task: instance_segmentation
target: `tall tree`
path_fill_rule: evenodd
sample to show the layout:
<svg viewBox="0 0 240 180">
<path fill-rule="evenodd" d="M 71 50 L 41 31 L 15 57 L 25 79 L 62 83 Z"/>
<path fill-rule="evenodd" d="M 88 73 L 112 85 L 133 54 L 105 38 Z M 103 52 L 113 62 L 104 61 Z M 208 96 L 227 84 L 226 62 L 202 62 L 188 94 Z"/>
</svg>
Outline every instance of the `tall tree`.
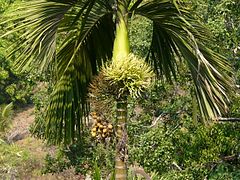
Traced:
<svg viewBox="0 0 240 180">
<path fill-rule="evenodd" d="M 87 113 L 89 108 L 86 99 L 88 86 L 93 76 L 97 74 L 103 63 L 109 60 L 122 59 L 130 53 L 128 42 L 128 21 L 131 16 L 138 15 L 148 18 L 152 23 L 152 40 L 146 60 L 154 69 L 156 74 L 160 79 L 163 75 L 170 81 L 176 74 L 179 63 L 186 63 L 192 76 L 193 81 L 195 85 L 195 93 L 197 98 L 200 111 L 203 117 L 207 119 L 214 119 L 227 111 L 228 98 L 227 93 L 231 88 L 232 84 L 231 74 L 232 70 L 225 58 L 207 48 L 206 44 L 210 42 L 210 34 L 199 21 L 194 18 L 193 14 L 187 4 L 180 0 L 150 0 L 146 1 L 140 0 L 70 0 L 66 1 L 62 0 L 31 0 L 22 3 L 14 12 L 5 14 L 5 21 L 0 24 L 12 21 L 16 23 L 9 27 L 9 31 L 4 36 L 20 30 L 22 35 L 16 43 L 11 53 L 21 52 L 15 63 L 19 70 L 23 70 L 37 68 L 42 71 L 46 70 L 50 68 L 54 77 L 55 82 L 50 104 L 48 105 L 46 120 L 47 128 L 44 136 L 50 143 L 69 143 L 81 139 L 84 122 L 84 118 Z"/>
</svg>

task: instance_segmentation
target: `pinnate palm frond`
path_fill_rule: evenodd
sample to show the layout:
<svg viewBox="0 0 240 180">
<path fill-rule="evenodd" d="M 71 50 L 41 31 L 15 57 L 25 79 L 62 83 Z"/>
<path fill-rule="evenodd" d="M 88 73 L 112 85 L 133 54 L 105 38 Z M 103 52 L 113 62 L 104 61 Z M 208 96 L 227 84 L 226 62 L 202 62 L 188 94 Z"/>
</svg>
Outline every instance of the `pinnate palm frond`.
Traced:
<svg viewBox="0 0 240 180">
<path fill-rule="evenodd" d="M 47 121 L 48 119 L 48 128 L 46 134 L 46 139 L 56 141 L 50 143 L 59 143 L 64 140 L 66 144 L 71 142 L 78 137 L 79 140 L 81 134 L 84 123 L 84 118 L 88 111 L 88 104 L 86 100 L 87 93 L 87 89 L 92 77 L 97 71 L 97 63 L 100 67 L 101 63 L 100 60 L 108 57 L 111 53 L 113 39 L 109 39 L 109 44 L 106 44 L 98 48 L 101 44 L 104 33 L 99 34 L 95 31 L 102 31 L 109 32 L 104 30 L 104 25 L 107 25 L 104 22 L 100 23 L 92 32 L 86 41 L 81 46 L 77 52 L 73 52 L 76 48 L 77 43 L 72 39 L 61 49 L 57 57 L 58 62 L 58 74 L 60 78 L 57 82 L 54 88 L 55 89 L 52 95 L 51 102 L 48 108 Z M 100 48 L 109 48 L 104 50 L 102 52 Z M 55 132 L 54 137 L 51 137 L 54 134 L 51 132 Z M 106 15 L 106 21 L 108 18 Z M 74 53 L 74 57 L 72 56 Z M 97 36 L 98 38 L 94 37 Z"/>
<path fill-rule="evenodd" d="M 79 72 L 79 66 L 70 66 L 68 70 L 62 77 L 55 86 L 52 94 L 50 103 L 47 108 L 46 121 L 46 130 L 44 134 L 44 138 L 49 142 L 47 143 L 56 144 L 62 143 L 68 144 L 76 141 L 77 140 L 81 140 L 83 131 L 83 128 L 86 124 L 87 119 L 86 118 L 86 114 L 89 110 L 88 103 L 86 103 L 86 92 L 85 90 L 88 86 L 89 81 L 90 81 L 84 73 L 85 72 Z M 83 68 L 80 69 L 83 70 Z"/>
<path fill-rule="evenodd" d="M 24 2 L 15 13 L 6 15 L 6 16 L 14 16 L 9 21 L 16 21 L 15 28 L 5 35 L 18 31 L 24 32 L 12 53 L 13 54 L 18 51 L 22 51 L 16 62 L 17 69 L 31 69 L 31 67 L 37 67 L 45 70 L 49 65 L 53 66 L 54 84 L 53 90 L 46 114 L 46 130 L 44 137 L 48 142 L 56 144 L 63 143 L 70 143 L 80 138 L 83 131 L 84 117 L 88 111 L 88 104 L 86 100 L 87 92 L 87 88 L 92 76 L 96 74 L 103 62 L 111 58 L 114 39 L 115 26 L 113 19 L 112 4 L 103 0 L 89 0 L 77 1 L 73 0 L 69 1 L 57 0 L 38 0 L 32 1 Z"/>
<path fill-rule="evenodd" d="M 23 70 L 28 69 L 32 67 L 37 67 L 42 70 L 48 66 L 50 62 L 54 59 L 56 52 L 56 46 L 57 32 L 59 24 L 64 17 L 65 13 L 73 6 L 74 1 L 63 1 L 59 2 L 40 0 L 32 1 L 25 2 L 19 5 L 18 9 L 14 10 L 15 11 L 7 14 L 3 17 L 9 19 L 3 23 L 11 22 L 15 22 L 12 26 L 8 26 L 9 30 L 4 36 L 18 31 L 23 33 L 17 42 L 13 46 L 10 56 L 15 55 L 16 51 L 21 53 L 15 61 L 16 66 L 19 70 Z"/>
<path fill-rule="evenodd" d="M 69 19 L 65 20 L 62 24 L 61 29 L 61 33 L 66 33 L 67 35 L 61 46 L 57 55 L 57 68 L 59 77 L 67 70 L 69 65 L 73 63 L 81 61 L 84 65 L 87 61 L 91 62 L 91 66 L 88 67 L 92 74 L 96 74 L 98 69 L 102 65 L 102 61 L 106 61 L 108 59 L 112 56 L 112 50 L 114 38 L 115 26 L 112 16 L 113 16 L 113 12 L 108 9 L 108 6 L 104 6 L 100 3 L 97 3 L 91 6 L 91 11 L 83 10 L 82 15 L 80 16 L 78 21 L 75 20 L 75 16 L 73 16 L 74 20 L 72 21 L 76 24 L 79 24 L 79 26 L 72 26 L 71 31 L 68 30 L 69 24 Z M 81 10 L 86 7 L 82 4 L 79 8 Z M 75 57 L 77 53 L 82 57 Z"/>
<path fill-rule="evenodd" d="M 69 143 L 81 139 L 84 125 L 84 118 L 89 110 L 87 101 L 86 101 L 88 85 L 91 80 L 92 76 L 96 74 L 102 63 L 111 57 L 114 37 L 115 26 L 112 19 L 112 12 L 105 8 L 101 7 L 97 3 L 92 6 L 91 12 L 84 11 L 81 17 L 84 21 L 78 22 L 74 16 L 74 23 L 80 23 L 81 27 L 73 26 L 71 29 L 66 38 L 63 42 L 57 55 L 57 64 L 56 72 L 58 80 L 54 88 L 54 92 L 53 92 L 50 105 L 48 106 L 47 121 L 47 130 L 44 137 L 52 143 L 58 144 L 64 141 L 64 143 Z M 62 26 L 61 33 L 67 30 L 67 26 L 63 21 Z"/>
<path fill-rule="evenodd" d="M 148 58 L 158 75 L 164 75 L 168 80 L 177 73 L 178 59 L 184 59 L 188 65 L 194 83 L 201 114 L 206 119 L 215 119 L 223 113 L 227 113 L 227 105 L 229 101 L 227 93 L 231 91 L 232 89 L 233 82 L 231 78 L 232 70 L 230 65 L 225 58 L 207 48 L 207 44 L 211 38 L 209 33 L 201 23 L 194 19 L 191 11 L 180 3 L 174 3 L 169 0 L 152 0 L 142 4 L 132 10 L 137 14 L 152 20 L 153 24 L 153 32 L 151 46 L 149 50 Z"/>
</svg>

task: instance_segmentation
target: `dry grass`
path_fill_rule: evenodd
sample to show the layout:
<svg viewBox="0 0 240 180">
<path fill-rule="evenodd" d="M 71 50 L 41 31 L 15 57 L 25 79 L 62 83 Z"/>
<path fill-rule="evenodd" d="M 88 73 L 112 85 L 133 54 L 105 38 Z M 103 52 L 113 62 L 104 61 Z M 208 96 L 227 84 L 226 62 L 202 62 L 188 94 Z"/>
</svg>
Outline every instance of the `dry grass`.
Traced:
<svg viewBox="0 0 240 180">
<path fill-rule="evenodd" d="M 33 180 L 31 179 L 38 180 L 54 180 L 61 179 L 59 180 L 68 179 L 72 180 L 79 179 L 84 179 L 79 175 L 75 175 L 74 170 L 70 169 L 58 174 L 53 174 L 55 175 L 50 174 L 42 175 L 41 170 L 44 164 L 44 160 L 47 153 L 53 155 L 55 152 L 56 147 L 52 146 L 50 147 L 40 140 L 30 136 L 29 130 L 28 130 L 31 124 L 34 120 L 34 107 L 27 107 L 16 112 L 13 119 L 12 126 L 10 130 L 6 135 L 7 136 L 16 131 L 19 133 L 27 132 L 23 139 L 17 141 L 11 144 L 8 144 L 4 142 L 0 142 L 0 179 L 16 179 Z"/>
</svg>

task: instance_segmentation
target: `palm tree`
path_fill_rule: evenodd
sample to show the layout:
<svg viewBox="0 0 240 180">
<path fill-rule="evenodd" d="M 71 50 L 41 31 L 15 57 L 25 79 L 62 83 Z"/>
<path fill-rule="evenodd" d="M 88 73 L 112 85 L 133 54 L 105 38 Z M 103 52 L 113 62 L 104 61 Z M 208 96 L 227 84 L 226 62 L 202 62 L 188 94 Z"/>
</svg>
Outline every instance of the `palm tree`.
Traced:
<svg viewBox="0 0 240 180">
<path fill-rule="evenodd" d="M 179 63 L 187 63 L 195 86 L 195 92 L 202 117 L 206 119 L 215 119 L 223 113 L 227 112 L 227 108 L 228 98 L 227 93 L 231 88 L 232 84 L 231 75 L 232 70 L 225 58 L 207 48 L 207 44 L 211 42 L 210 34 L 194 16 L 187 4 L 180 0 L 65 0 L 34 0 L 25 2 L 21 5 L 12 13 L 7 13 L 3 19 L 8 19 L 1 23 L 15 22 L 4 36 L 17 31 L 23 32 L 22 35 L 16 43 L 11 54 L 19 54 L 15 64 L 19 70 L 27 70 L 38 68 L 42 71 L 50 70 L 54 80 L 54 89 L 47 110 L 46 123 L 47 127 L 44 136 L 50 143 L 70 143 L 77 140 L 81 140 L 84 124 L 84 118 L 87 114 L 89 107 L 86 97 L 88 86 L 93 76 L 97 74 L 101 68 L 103 63 L 109 60 L 117 61 L 128 56 L 130 52 L 128 33 L 128 22 L 131 17 L 135 15 L 142 16 L 152 21 L 152 40 L 146 60 L 153 68 L 158 78 L 165 76 L 169 81 L 176 76 Z"/>
</svg>

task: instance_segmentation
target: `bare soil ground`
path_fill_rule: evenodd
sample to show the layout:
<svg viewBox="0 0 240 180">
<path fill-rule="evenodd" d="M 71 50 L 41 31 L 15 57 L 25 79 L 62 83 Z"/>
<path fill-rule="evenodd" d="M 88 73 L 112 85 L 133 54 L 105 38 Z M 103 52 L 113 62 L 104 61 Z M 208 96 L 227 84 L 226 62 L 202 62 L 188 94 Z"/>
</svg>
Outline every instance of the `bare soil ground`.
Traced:
<svg viewBox="0 0 240 180">
<path fill-rule="evenodd" d="M 7 134 L 9 141 L 10 141 L 21 148 L 28 151 L 30 155 L 29 165 L 23 164 L 23 168 L 19 167 L 17 176 L 21 179 L 28 180 L 39 180 L 72 179 L 83 179 L 79 176 L 74 174 L 74 171 L 70 169 L 58 174 L 50 175 L 52 174 L 41 175 L 41 169 L 44 164 L 44 158 L 48 153 L 52 155 L 55 153 L 55 147 L 53 146 L 49 147 L 42 141 L 31 136 L 29 129 L 30 125 L 34 122 L 34 106 L 29 106 L 17 111 L 14 116 L 11 129 Z M 15 179 L 19 179 L 19 178 L 12 178 Z"/>
<path fill-rule="evenodd" d="M 13 120 L 11 131 L 15 131 L 17 130 L 23 132 L 27 130 L 28 130 L 29 126 L 33 123 L 34 119 L 34 107 L 32 106 L 28 106 L 16 111 Z"/>
</svg>

